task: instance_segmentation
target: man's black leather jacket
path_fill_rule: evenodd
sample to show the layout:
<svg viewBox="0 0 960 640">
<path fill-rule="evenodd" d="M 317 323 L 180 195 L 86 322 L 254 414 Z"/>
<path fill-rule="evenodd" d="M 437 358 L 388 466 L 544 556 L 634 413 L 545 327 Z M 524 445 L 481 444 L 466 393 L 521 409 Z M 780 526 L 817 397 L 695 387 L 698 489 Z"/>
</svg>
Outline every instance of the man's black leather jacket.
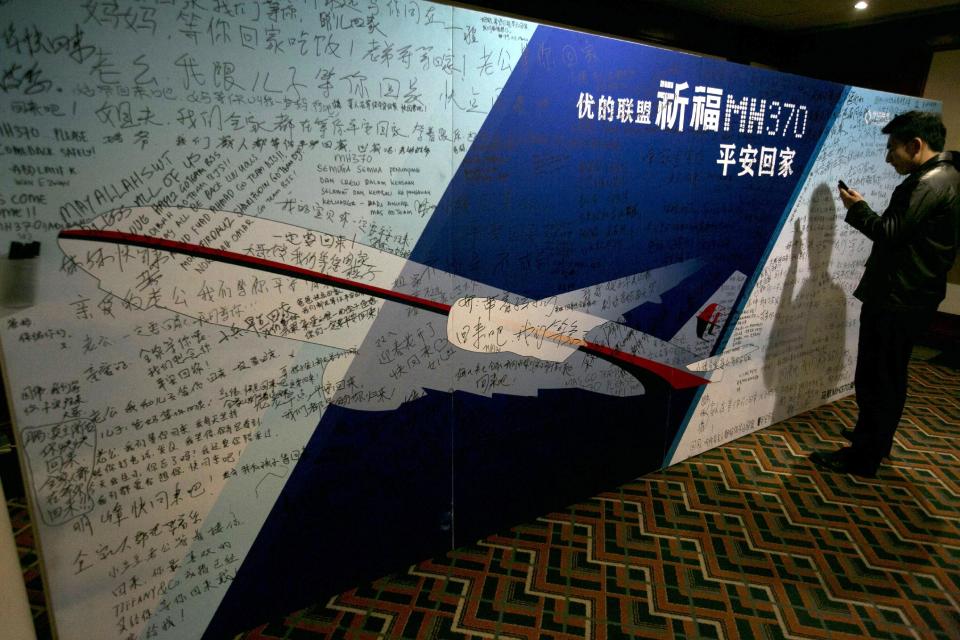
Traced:
<svg viewBox="0 0 960 640">
<path fill-rule="evenodd" d="M 862 200 L 848 208 L 845 221 L 873 240 L 873 247 L 860 282 L 853 295 L 861 301 L 890 308 L 933 310 L 944 299 L 946 287 L 946 274 L 952 267 L 960 241 L 960 152 L 948 151 L 940 153 L 907 177 L 893 192 L 889 205 L 882 215 L 878 215 Z"/>
</svg>

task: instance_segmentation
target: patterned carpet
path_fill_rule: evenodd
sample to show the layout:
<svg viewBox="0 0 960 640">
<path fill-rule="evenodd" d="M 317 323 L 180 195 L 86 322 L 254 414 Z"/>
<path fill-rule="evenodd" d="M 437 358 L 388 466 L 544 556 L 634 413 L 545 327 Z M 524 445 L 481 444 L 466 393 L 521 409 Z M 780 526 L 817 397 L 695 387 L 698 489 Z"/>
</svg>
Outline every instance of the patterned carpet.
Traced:
<svg viewBox="0 0 960 640">
<path fill-rule="evenodd" d="M 801 415 L 538 520 L 352 590 L 237 636 L 244 639 L 527 638 L 563 639 L 670 638 L 960 638 L 960 371 L 955 360 L 945 357 L 911 362 L 910 396 L 891 459 L 873 481 L 817 471 L 806 458 L 810 451 L 841 447 L 840 429 L 853 426 L 857 409 L 852 397 Z M 38 594 L 35 574 L 28 583 L 35 598 Z M 20 553 L 28 562 L 33 552 L 26 544 Z"/>
</svg>

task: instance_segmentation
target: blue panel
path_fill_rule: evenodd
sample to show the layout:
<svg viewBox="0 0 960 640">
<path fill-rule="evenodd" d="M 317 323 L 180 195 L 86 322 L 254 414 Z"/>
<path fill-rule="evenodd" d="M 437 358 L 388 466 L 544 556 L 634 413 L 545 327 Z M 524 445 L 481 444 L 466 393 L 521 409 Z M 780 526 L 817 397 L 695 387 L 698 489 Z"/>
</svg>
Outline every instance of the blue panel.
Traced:
<svg viewBox="0 0 960 640">
<path fill-rule="evenodd" d="M 691 258 L 702 258 L 705 268 L 663 296 L 662 304 L 644 304 L 625 318 L 632 327 L 668 339 L 734 270 L 754 274 L 839 100 L 844 87 L 558 29 L 540 27 L 462 162 L 410 259 L 535 300 Z M 354 584 L 565 504 L 658 468 L 696 393 L 672 391 L 652 376 L 643 379 L 646 394 L 621 399 L 578 390 L 544 391 L 533 397 L 433 393 L 389 413 L 369 413 L 334 407 L 328 410 L 210 627 L 207 637 L 239 630 Z M 767 101 L 759 131 L 741 132 L 739 113 L 724 131 L 723 107 L 716 131 L 695 130 L 690 123 L 697 86 L 718 88 L 738 105 L 743 98 Z M 721 145 L 734 145 L 737 159 L 742 148 L 775 149 L 773 175 L 740 175 L 742 164 L 720 165 Z M 671 128 L 656 125 L 662 80 L 691 100 Z M 635 100 L 630 122 L 597 119 L 602 96 Z M 651 101 L 650 123 L 637 122 L 637 101 Z M 324 573 L 302 572 L 312 557 L 323 558 Z M 792 169 L 779 176 L 782 153 L 793 152 Z M 583 114 L 582 94 L 593 95 L 592 119 Z M 781 119 L 772 118 L 773 101 L 778 101 Z"/>
<path fill-rule="evenodd" d="M 665 308 L 643 308 L 629 320 L 636 328 L 668 338 L 700 302 L 736 269 L 752 275 L 841 93 L 841 86 L 549 27 L 539 27 L 446 192 L 440 206 L 414 250 L 411 259 L 536 299 L 695 257 L 703 258 L 709 265 L 702 275 L 673 292 Z M 762 134 L 739 132 L 740 117 L 734 116 L 726 133 L 722 114 L 718 132 L 690 128 L 696 86 L 720 88 L 738 104 L 744 97 L 767 101 Z M 736 176 L 741 167 L 717 165 L 721 145 L 794 151 L 792 173 L 787 176 Z M 604 96 L 652 102 L 650 124 L 620 122 L 615 109 L 613 121 L 578 117 L 580 93 L 590 93 L 597 102 Z M 691 100 L 672 129 L 661 129 L 655 123 L 661 81 L 688 84 L 680 95 Z M 772 116 L 772 101 L 781 102 L 779 123 Z M 801 113 L 806 125 L 793 131 Z M 786 103 L 798 106 L 792 112 L 782 106 Z"/>
</svg>

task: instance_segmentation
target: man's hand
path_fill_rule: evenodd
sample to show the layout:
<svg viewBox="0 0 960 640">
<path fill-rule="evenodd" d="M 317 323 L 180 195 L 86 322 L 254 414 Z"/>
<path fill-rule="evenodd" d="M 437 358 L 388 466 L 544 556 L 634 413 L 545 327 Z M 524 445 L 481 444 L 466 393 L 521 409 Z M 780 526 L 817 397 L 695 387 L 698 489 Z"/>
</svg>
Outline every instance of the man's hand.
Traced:
<svg viewBox="0 0 960 640">
<path fill-rule="evenodd" d="M 864 200 L 861 194 L 852 189 L 845 189 L 838 187 L 839 193 L 845 209 L 849 209 L 853 204 Z"/>
</svg>

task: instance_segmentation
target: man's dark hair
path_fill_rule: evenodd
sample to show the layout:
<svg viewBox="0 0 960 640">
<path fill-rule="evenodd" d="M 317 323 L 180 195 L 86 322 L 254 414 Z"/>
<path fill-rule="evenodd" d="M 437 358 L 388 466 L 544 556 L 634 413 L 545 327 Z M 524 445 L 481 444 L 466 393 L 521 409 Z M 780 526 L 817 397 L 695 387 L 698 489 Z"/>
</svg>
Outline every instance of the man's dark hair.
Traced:
<svg viewBox="0 0 960 640">
<path fill-rule="evenodd" d="M 925 141 L 932 151 L 939 152 L 943 150 L 946 136 L 946 130 L 938 114 L 918 111 L 910 111 L 896 115 L 882 130 L 882 133 L 890 135 L 899 142 L 905 143 L 916 137 Z"/>
</svg>

